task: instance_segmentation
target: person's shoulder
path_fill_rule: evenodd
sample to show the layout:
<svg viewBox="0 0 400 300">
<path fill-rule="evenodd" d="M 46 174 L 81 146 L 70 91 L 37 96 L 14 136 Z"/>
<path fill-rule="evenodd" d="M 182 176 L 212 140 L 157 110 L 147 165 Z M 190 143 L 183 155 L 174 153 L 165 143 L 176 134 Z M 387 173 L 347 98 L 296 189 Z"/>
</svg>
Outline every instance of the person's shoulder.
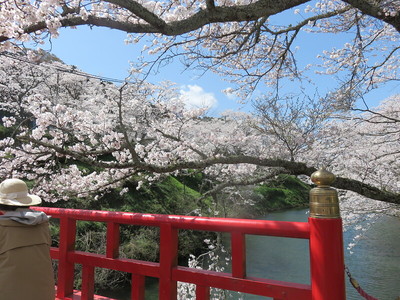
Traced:
<svg viewBox="0 0 400 300">
<path fill-rule="evenodd" d="M 7 227 L 24 227 L 28 225 L 24 224 L 23 224 L 15 221 L 8 218 L 3 218 L 5 219 L 0 218 L 0 226 Z"/>
</svg>

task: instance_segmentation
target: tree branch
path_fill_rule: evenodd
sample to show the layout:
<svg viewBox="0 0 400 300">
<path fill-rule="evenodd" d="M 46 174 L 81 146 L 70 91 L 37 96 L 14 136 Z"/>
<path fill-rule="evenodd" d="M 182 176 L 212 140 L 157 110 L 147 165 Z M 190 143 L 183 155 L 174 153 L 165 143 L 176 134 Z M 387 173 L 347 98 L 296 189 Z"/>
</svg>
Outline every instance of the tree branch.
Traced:
<svg viewBox="0 0 400 300">
<path fill-rule="evenodd" d="M 382 190 L 365 183 L 355 180 L 341 177 L 337 177 L 336 181 L 334 182 L 332 186 L 341 189 L 345 190 L 349 190 L 357 193 L 368 198 L 396 204 L 400 204 L 400 195 L 387 191 Z"/>
<path fill-rule="evenodd" d="M 166 26 L 167 26 L 167 23 L 159 17 L 147 9 L 137 2 L 136 1 L 118 0 L 107 0 L 104 2 L 108 2 L 116 5 L 126 9 L 134 14 L 149 24 L 153 27 L 156 28 L 161 31 L 164 31 Z"/>
<path fill-rule="evenodd" d="M 239 164 L 252 164 L 262 167 L 281 168 L 283 173 L 296 176 L 301 175 L 311 176 L 318 169 L 306 165 L 305 163 L 289 161 L 281 159 L 276 159 L 262 158 L 242 155 L 222 157 L 212 157 L 205 159 L 193 161 L 184 161 L 173 163 L 163 166 L 141 162 L 134 162 L 124 163 L 100 161 L 96 159 L 89 159 L 87 153 L 82 154 L 66 149 L 26 137 L 19 139 L 23 141 L 29 141 L 38 145 L 50 148 L 56 151 L 60 154 L 67 155 L 90 165 L 107 169 L 132 169 L 136 172 L 146 171 L 160 174 L 169 173 L 180 170 L 191 169 L 202 170 L 213 165 L 224 164 L 228 165 Z M 338 177 L 333 186 L 339 189 L 350 190 L 368 198 L 396 204 L 400 204 L 400 195 L 387 191 L 382 190 L 370 185 L 357 180 L 342 177 Z"/>
<path fill-rule="evenodd" d="M 201 10 L 191 16 L 181 20 L 167 23 L 159 17 L 141 5 L 134 1 L 128 0 L 104 0 L 107 2 L 121 7 L 127 10 L 146 22 L 146 24 L 119 21 L 109 18 L 97 17 L 89 15 L 88 18 L 66 16 L 65 18 L 60 20 L 62 27 L 66 27 L 84 25 L 90 25 L 104 27 L 121 30 L 130 33 L 160 33 L 169 36 L 176 36 L 196 30 L 208 24 L 219 23 L 249 21 L 253 21 L 263 17 L 268 17 L 302 4 L 308 2 L 308 0 L 277 1 L 273 0 L 261 0 L 247 5 L 227 6 L 218 6 L 211 9 Z M 39 22 L 24 29 L 24 33 L 28 34 L 47 29 L 46 22 Z M 10 39 L 10 37 L 4 36 L 0 36 L 0 43 Z"/>
<path fill-rule="evenodd" d="M 378 4 L 382 1 L 360 0 L 343 0 L 347 3 L 358 9 L 362 12 L 372 17 L 383 21 L 388 24 L 393 26 L 400 33 L 400 11 L 398 10 L 394 15 L 390 15 L 385 12 Z"/>
</svg>

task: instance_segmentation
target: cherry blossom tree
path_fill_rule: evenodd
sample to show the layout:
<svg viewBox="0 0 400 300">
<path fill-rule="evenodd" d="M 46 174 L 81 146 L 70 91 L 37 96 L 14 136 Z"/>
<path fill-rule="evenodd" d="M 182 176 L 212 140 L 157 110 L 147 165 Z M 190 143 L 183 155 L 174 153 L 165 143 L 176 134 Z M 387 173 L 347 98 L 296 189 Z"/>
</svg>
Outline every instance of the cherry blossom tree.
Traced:
<svg viewBox="0 0 400 300">
<path fill-rule="evenodd" d="M 37 191 L 47 200 L 67 199 L 72 196 L 82 196 L 104 192 L 128 179 L 135 179 L 140 186 L 141 182 L 155 180 L 159 176 L 199 169 L 219 183 L 209 194 L 231 187 L 255 184 L 266 181 L 280 173 L 309 176 L 320 166 L 330 166 L 338 175 L 337 187 L 356 192 L 368 197 L 393 203 L 399 203 L 398 187 L 384 177 L 388 169 L 395 167 L 396 143 L 392 143 L 390 148 L 367 154 L 368 149 L 377 148 L 394 133 L 396 124 L 389 120 L 397 120 L 396 100 L 388 100 L 376 114 L 350 115 L 348 121 L 332 122 L 327 119 L 320 127 L 310 126 L 309 132 L 291 130 L 291 136 L 285 130 L 285 141 L 280 137 L 280 133 L 266 130 L 266 124 L 258 121 L 248 114 L 228 113 L 222 118 L 204 118 L 205 109 L 187 110 L 180 95 L 171 82 L 155 85 L 140 80 L 119 86 L 75 73 L 74 69 L 59 62 L 40 62 L 35 64 L 3 54 L 0 79 L 2 124 L 11 130 L 9 136 L 1 140 L 0 149 L 1 165 L 1 177 L 17 176 L 34 180 L 41 189 Z M 297 151 L 294 156 L 285 142 L 290 139 L 308 147 L 306 151 Z M 289 120 L 313 124 L 304 113 L 295 117 L 291 114 Z M 368 128 L 369 135 L 367 152 L 362 141 Z M 367 172 L 371 165 L 379 169 L 379 173 Z M 374 127 L 353 124 L 366 124 L 362 120 L 373 122 Z M 281 121 L 278 108 L 275 118 Z M 373 138 L 377 134 L 382 135 L 380 139 Z M 362 165 L 368 160 L 370 166 Z M 357 139 L 361 140 L 359 144 L 353 142 Z M 282 121 L 279 126 L 287 124 Z"/>
<path fill-rule="evenodd" d="M 276 138 L 275 144 L 281 145 L 281 154 L 286 153 L 291 161 L 297 161 L 300 154 L 312 151 L 311 147 L 318 133 L 323 127 L 327 120 L 332 114 L 332 110 L 326 102 L 318 98 L 313 98 L 303 97 L 303 99 L 296 98 L 292 95 L 284 98 L 271 97 L 271 98 L 264 96 L 254 101 L 254 113 L 256 117 L 253 125 L 261 134 L 274 137 Z"/>
<path fill-rule="evenodd" d="M 399 184 L 397 179 L 399 174 L 399 151 L 398 147 L 399 135 L 400 108 L 399 103 L 399 95 L 395 95 L 383 101 L 378 107 L 373 110 L 364 111 L 362 114 L 356 113 L 348 114 L 346 120 L 334 120 L 328 123 L 320 133 L 324 138 L 317 139 L 314 144 L 311 159 L 323 162 L 324 165 L 329 166 L 335 172 L 342 174 L 348 178 L 356 179 L 375 186 L 382 190 L 399 190 Z"/>
<path fill-rule="evenodd" d="M 346 0 L 342 1 L 204 0 L 157 1 L 141 0 L 36 0 L 0 0 L 0 52 L 0 87 L 2 124 L 8 129 L 9 136 L 0 140 L 0 177 L 16 176 L 34 180 L 37 184 L 35 192 L 47 200 L 54 201 L 75 196 L 99 195 L 129 179 L 137 180 L 139 189 L 142 182 L 155 180 L 160 176 L 200 170 L 212 178 L 217 185 L 204 196 L 212 195 L 228 188 L 265 182 L 279 173 L 310 176 L 319 166 L 326 166 L 339 176 L 334 186 L 366 197 L 396 204 L 400 203 L 398 154 L 399 96 L 394 96 L 375 109 L 355 107 L 355 102 L 370 91 L 388 82 L 399 80 L 400 1 Z M 233 86 L 225 91 L 247 99 L 259 86 L 266 86 L 270 92 L 255 102 L 257 116 L 229 113 L 218 119 L 204 118 L 204 109 L 187 110 L 173 83 L 150 84 L 138 76 L 119 86 L 96 79 L 55 61 L 36 61 L 35 52 L 27 51 L 31 61 L 21 62 L 7 56 L 9 52 L 19 52 L 28 41 L 42 44 L 45 39 L 57 38 L 60 27 L 74 27 L 83 25 L 98 26 L 124 31 L 128 34 L 126 42 L 144 44 L 142 60 L 135 66 L 145 77 L 178 56 L 187 68 L 213 71 L 232 81 Z M 306 101 L 295 101 L 286 93 L 294 86 L 303 91 L 315 89 L 311 78 L 314 73 L 334 80 L 318 99 L 305 95 Z M 298 57 L 314 48 L 301 41 L 322 36 L 335 37 L 340 34 L 344 38 L 318 51 L 317 58 L 305 64 Z M 360 206 L 365 213 L 365 199 L 353 196 L 344 205 L 346 223 L 357 222 L 354 212 Z M 364 110 L 342 114 L 340 120 L 332 120 L 333 113 L 350 109 Z M 376 212 L 387 210 L 390 205 L 378 205 L 370 209 Z"/>
<path fill-rule="evenodd" d="M 234 82 L 235 86 L 228 91 L 246 97 L 262 83 L 278 91 L 290 81 L 297 80 L 297 86 L 306 86 L 310 79 L 309 70 L 336 78 L 336 83 L 325 95 L 333 99 L 338 108 L 349 108 L 364 94 L 386 82 L 399 79 L 398 71 L 399 61 L 400 1 L 381 1 L 359 0 L 330 1 L 326 0 L 316 1 L 292 0 L 279 1 L 267 0 L 183 0 L 179 1 L 119 0 L 92 1 L 88 0 L 50 0 L 32 1 L 20 0 L 12 1 L 2 0 L 0 4 L 0 43 L 3 50 L 10 50 L 28 41 L 43 43 L 44 39 L 57 37 L 59 28 L 85 25 L 105 27 L 128 32 L 127 43 L 145 42 L 143 65 L 137 67 L 148 73 L 179 55 L 188 67 L 209 69 Z M 341 32 L 343 40 L 314 54 L 320 58 L 304 66 L 298 57 L 312 51 L 314 47 L 300 42 L 310 37 L 314 39 L 326 35 L 335 41 Z"/>
<path fill-rule="evenodd" d="M 400 28 L 399 1 L 311 1 L 229 0 L 135 1 L 131 0 L 79 1 L 52 0 L 32 1 L 0 1 L 0 46 L 3 51 L 20 51 L 26 42 L 42 43 L 46 39 L 57 38 L 60 27 L 74 27 L 84 25 L 105 27 L 128 32 L 127 43 L 145 43 L 143 61 L 137 69 L 146 75 L 179 55 L 188 68 L 201 68 L 214 71 L 234 81 L 236 85 L 226 91 L 246 97 L 262 83 L 272 90 L 258 105 L 259 119 L 229 115 L 222 119 L 202 120 L 203 110 L 187 111 L 172 84 L 152 85 L 139 78 L 136 82 L 118 86 L 74 75 L 74 68 L 58 65 L 62 73 L 49 69 L 32 68 L 3 80 L 3 89 L 8 100 L 1 105 L 6 112 L 3 119 L 4 125 L 13 127 L 13 138 L 2 141 L 4 174 L 20 170 L 29 173 L 35 163 L 38 168 L 28 176 L 36 177 L 40 173 L 50 176 L 57 169 L 61 195 L 70 177 L 76 186 L 67 188 L 79 195 L 83 187 L 99 190 L 136 174 L 151 178 L 155 174 L 167 174 L 197 168 L 221 179 L 220 189 L 228 182 L 233 184 L 262 182 L 278 171 L 296 175 L 310 175 L 316 167 L 331 161 L 330 152 L 343 165 L 338 148 L 346 130 L 336 131 L 339 136 L 324 133 L 321 127 L 331 111 L 353 108 L 355 101 L 371 90 L 386 82 L 398 80 L 398 41 Z M 301 89 L 308 84 L 310 71 L 337 78 L 336 84 L 321 97 L 327 115 L 320 119 L 304 114 L 294 114 L 302 105 L 289 101 L 284 115 L 277 101 L 287 98 L 285 86 L 295 79 Z M 388 190 L 375 179 L 354 176 L 338 169 L 338 185 L 375 199 L 398 203 L 397 189 Z M 331 36 L 346 32 L 344 43 L 320 51 L 319 60 L 304 66 L 298 59 L 304 44 L 298 50 L 299 42 L 307 36 Z M 95 173 L 76 165 L 76 161 L 96 168 Z M 68 167 L 58 168 L 56 161 L 69 162 Z M 335 126 L 327 124 L 328 132 L 335 132 Z M 364 133 L 353 131 L 349 135 L 360 137 Z M 46 176 L 42 176 L 41 185 L 46 186 Z M 323 145 L 332 147 L 322 154 Z M 35 60 L 34 52 L 28 51 L 30 58 Z M 338 127 L 351 124 L 343 121 Z M 384 131 L 389 128 L 376 126 Z"/>
</svg>

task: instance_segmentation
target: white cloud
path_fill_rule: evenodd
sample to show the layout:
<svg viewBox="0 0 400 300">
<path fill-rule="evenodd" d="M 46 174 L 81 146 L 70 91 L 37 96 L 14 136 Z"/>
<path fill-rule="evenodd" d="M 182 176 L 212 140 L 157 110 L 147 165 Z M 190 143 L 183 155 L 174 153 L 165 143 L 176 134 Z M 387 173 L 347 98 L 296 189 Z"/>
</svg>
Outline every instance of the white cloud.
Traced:
<svg viewBox="0 0 400 300">
<path fill-rule="evenodd" d="M 223 93 L 227 96 L 228 99 L 233 100 L 237 99 L 237 96 L 234 91 L 233 88 L 229 87 L 227 88 L 224 90 L 223 89 Z"/>
<path fill-rule="evenodd" d="M 203 88 L 201 86 L 195 85 L 184 85 L 186 86 L 182 86 L 180 93 L 184 102 L 188 108 L 213 108 L 217 106 L 217 102 L 218 102 L 214 94 L 205 92 Z"/>
</svg>

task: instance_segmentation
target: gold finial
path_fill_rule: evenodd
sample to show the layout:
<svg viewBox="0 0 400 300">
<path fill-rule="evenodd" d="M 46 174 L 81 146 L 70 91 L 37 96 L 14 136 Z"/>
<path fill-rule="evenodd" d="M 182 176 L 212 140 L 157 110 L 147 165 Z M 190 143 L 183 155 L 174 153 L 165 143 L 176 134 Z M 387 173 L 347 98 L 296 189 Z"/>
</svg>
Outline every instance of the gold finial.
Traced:
<svg viewBox="0 0 400 300">
<path fill-rule="evenodd" d="M 311 175 L 311 180 L 318 186 L 310 190 L 310 218 L 340 218 L 339 204 L 337 191 L 329 186 L 334 182 L 336 178 L 334 174 L 324 169 L 320 169 Z"/>
<path fill-rule="evenodd" d="M 324 168 L 321 169 L 315 172 L 311 175 L 311 181 L 317 185 L 320 186 L 330 186 L 336 179 L 335 175 Z"/>
</svg>

